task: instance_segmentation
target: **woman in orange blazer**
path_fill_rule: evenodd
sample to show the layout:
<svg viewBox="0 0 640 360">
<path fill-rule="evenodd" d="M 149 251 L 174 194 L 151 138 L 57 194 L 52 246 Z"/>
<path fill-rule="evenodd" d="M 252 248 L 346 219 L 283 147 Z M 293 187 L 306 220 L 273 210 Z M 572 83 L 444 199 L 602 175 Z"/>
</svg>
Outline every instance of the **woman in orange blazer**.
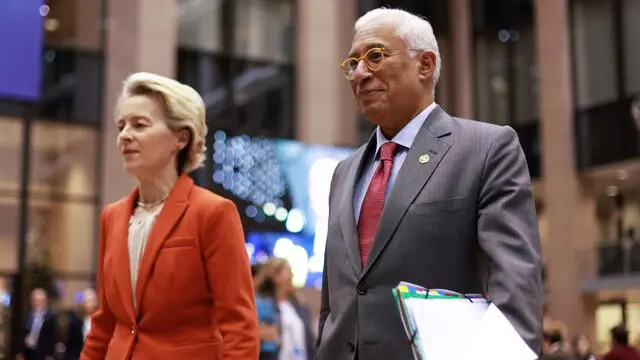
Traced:
<svg viewBox="0 0 640 360">
<path fill-rule="evenodd" d="M 137 73 L 127 79 L 117 107 L 118 147 L 122 155 L 125 169 L 137 179 L 138 185 L 127 197 L 106 207 L 101 217 L 98 277 L 99 307 L 92 318 L 92 324 L 81 354 L 81 360 L 256 360 L 259 353 L 259 331 L 251 273 L 241 223 L 236 207 L 232 202 L 195 185 L 186 173 L 203 164 L 206 129 L 204 104 L 198 93 L 191 88 L 173 80 L 149 73 Z"/>
</svg>

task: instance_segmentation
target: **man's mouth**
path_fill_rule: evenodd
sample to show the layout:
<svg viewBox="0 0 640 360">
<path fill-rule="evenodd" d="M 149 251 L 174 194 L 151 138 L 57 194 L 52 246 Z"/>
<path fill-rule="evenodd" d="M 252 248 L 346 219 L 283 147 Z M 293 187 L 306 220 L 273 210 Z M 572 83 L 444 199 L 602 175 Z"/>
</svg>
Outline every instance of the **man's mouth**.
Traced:
<svg viewBox="0 0 640 360">
<path fill-rule="evenodd" d="M 370 90 L 363 90 L 359 91 L 359 95 L 362 96 L 366 96 L 379 92 L 383 91 L 379 89 L 372 89 Z"/>
</svg>

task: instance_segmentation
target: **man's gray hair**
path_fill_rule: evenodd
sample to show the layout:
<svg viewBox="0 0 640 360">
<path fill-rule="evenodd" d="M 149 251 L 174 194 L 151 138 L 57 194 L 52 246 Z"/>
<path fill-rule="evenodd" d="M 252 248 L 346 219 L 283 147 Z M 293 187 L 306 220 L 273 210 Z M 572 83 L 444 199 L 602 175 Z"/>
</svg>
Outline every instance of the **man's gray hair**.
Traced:
<svg viewBox="0 0 640 360">
<path fill-rule="evenodd" d="M 410 49 L 432 51 L 436 57 L 436 68 L 433 75 L 433 87 L 437 84 L 440 75 L 441 61 L 438 45 L 431 25 L 428 20 L 400 9 L 382 8 L 377 8 L 368 12 L 359 18 L 355 24 L 355 30 L 356 34 L 362 31 L 376 27 L 388 27 L 395 30 L 395 35 L 401 38 Z"/>
</svg>

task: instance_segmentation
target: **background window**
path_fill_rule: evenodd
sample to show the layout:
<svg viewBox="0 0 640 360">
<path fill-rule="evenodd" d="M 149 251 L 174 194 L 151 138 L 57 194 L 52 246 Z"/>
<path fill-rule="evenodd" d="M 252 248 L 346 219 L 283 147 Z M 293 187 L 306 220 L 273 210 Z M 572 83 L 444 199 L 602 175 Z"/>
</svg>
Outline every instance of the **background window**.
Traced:
<svg viewBox="0 0 640 360">
<path fill-rule="evenodd" d="M 57 281 L 68 279 L 82 280 L 88 282 L 93 280 L 96 239 L 96 195 L 95 178 L 97 131 L 86 126 L 62 124 L 46 122 L 37 122 L 32 125 L 30 177 L 28 206 L 27 263 L 29 274 L 27 282 L 32 285 L 40 281 L 39 285 L 51 291 L 53 298 L 75 296 L 66 293 L 56 285 Z"/>
<path fill-rule="evenodd" d="M 640 1 L 636 0 L 623 0 L 622 4 L 623 8 L 622 12 L 623 16 L 623 26 L 622 24 L 624 53 L 625 57 L 624 61 L 625 65 L 626 95 L 632 95 L 640 92 L 640 67 L 637 65 L 640 64 L 640 38 L 640 22 L 636 19 L 640 18 Z"/>
<path fill-rule="evenodd" d="M 260 59 L 284 62 L 291 62 L 293 58 L 293 2 L 289 0 L 234 0 L 235 27 L 233 48 L 234 54 L 251 59 Z"/>
<path fill-rule="evenodd" d="M 222 27 L 222 6 L 223 0 L 179 0 L 179 25 L 178 42 L 180 47 L 188 49 L 193 49 L 206 52 L 221 52 L 223 48 Z"/>
<path fill-rule="evenodd" d="M 605 304 L 599 305 L 596 311 L 596 342 L 593 346 L 595 353 L 602 353 L 610 349 L 611 339 L 610 329 L 618 325 L 623 322 L 623 305 L 618 303 L 611 304 Z"/>
<path fill-rule="evenodd" d="M 577 105 L 579 109 L 587 108 L 611 102 L 617 100 L 617 70 L 613 15 L 613 2 L 606 0 L 584 0 L 573 2 L 573 25 L 574 61 L 575 66 Z"/>
<path fill-rule="evenodd" d="M 514 123 L 518 125 L 525 125 L 537 121 L 538 115 L 538 92 L 539 88 L 536 46 L 533 26 L 529 27 L 524 27 L 519 30 L 513 32 L 511 35 L 516 39 L 513 44 L 513 78 L 515 91 L 514 96 L 515 116 Z"/>
<path fill-rule="evenodd" d="M 488 1 L 473 2 L 475 80 L 476 110 L 478 119 L 484 121 L 502 125 L 508 124 L 515 127 L 536 124 L 538 116 L 538 78 L 535 30 L 533 22 L 533 6 L 531 2 L 517 2 L 502 0 Z"/>
<path fill-rule="evenodd" d="M 509 108 L 509 101 L 510 87 L 508 67 L 509 65 L 506 47 L 496 38 L 478 38 L 476 41 L 475 64 L 477 81 L 476 82 L 476 92 L 477 116 L 480 120 L 502 125 L 510 123 Z"/>
<path fill-rule="evenodd" d="M 17 270 L 19 209 L 20 167 L 20 163 L 22 152 L 22 139 L 23 123 L 18 119 L 0 117 L 0 156 L 0 197 L 0 276 L 7 276 Z"/>
</svg>

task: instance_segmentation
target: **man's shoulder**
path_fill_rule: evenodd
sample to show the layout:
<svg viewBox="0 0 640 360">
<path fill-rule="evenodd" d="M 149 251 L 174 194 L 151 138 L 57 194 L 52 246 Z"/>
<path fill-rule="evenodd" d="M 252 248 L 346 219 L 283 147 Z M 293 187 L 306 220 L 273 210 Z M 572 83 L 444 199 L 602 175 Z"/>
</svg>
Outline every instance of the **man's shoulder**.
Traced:
<svg viewBox="0 0 640 360">
<path fill-rule="evenodd" d="M 337 174 L 343 168 L 347 169 L 348 167 L 349 169 L 349 164 L 351 164 L 359 157 L 360 157 L 363 152 L 365 152 L 368 145 L 368 142 L 363 144 L 338 163 L 334 171 L 334 174 Z"/>
<path fill-rule="evenodd" d="M 453 124 L 454 129 L 463 134 L 473 134 L 480 135 L 484 137 L 496 137 L 506 130 L 511 128 L 508 126 L 500 125 L 469 119 L 455 117 L 451 117 Z"/>
</svg>

